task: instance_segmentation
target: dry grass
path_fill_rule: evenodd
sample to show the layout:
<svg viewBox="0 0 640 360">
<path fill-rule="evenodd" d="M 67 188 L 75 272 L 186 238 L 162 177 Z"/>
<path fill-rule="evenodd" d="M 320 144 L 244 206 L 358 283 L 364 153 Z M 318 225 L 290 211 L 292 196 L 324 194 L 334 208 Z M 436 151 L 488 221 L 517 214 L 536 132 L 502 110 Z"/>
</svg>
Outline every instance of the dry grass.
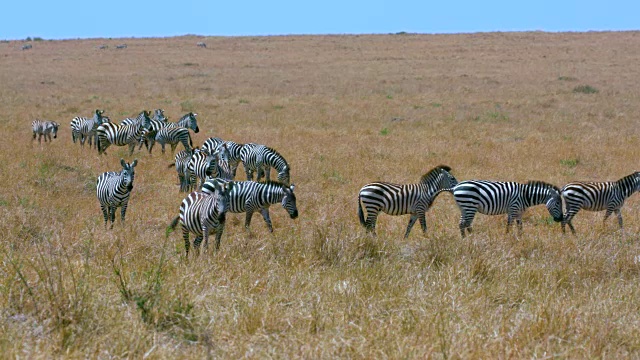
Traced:
<svg viewBox="0 0 640 360">
<path fill-rule="evenodd" d="M 408 217 L 380 216 L 377 239 L 366 237 L 356 218 L 356 195 L 362 184 L 376 180 L 412 183 L 436 164 L 448 164 L 458 179 L 545 180 L 560 186 L 571 180 L 614 180 L 637 170 L 638 147 L 640 32 L 579 34 L 497 33 L 462 35 L 325 36 L 206 38 L 207 49 L 196 47 L 197 38 L 38 41 L 30 51 L 22 51 L 18 42 L 0 43 L 0 104 L 1 154 L 0 227 L 0 351 L 5 357 L 266 358 L 517 358 L 550 357 L 587 358 L 640 356 L 640 295 L 637 284 L 640 273 L 640 202 L 632 197 L 623 208 L 627 233 L 622 237 L 614 220 L 602 226 L 602 214 L 580 212 L 574 222 L 579 236 L 563 235 L 542 207 L 526 212 L 523 236 L 505 235 L 506 217 L 477 216 L 473 235 L 461 240 L 457 229 L 458 211 L 449 194 L 441 196 L 427 215 L 427 237 L 416 226 L 408 240 L 402 240 Z M 110 148 L 106 157 L 72 143 L 68 124 L 72 117 L 103 109 L 115 120 L 161 106 L 173 118 L 192 110 L 198 113 L 201 131 L 194 139 L 199 145 L 209 136 L 271 145 L 290 161 L 301 217 L 293 222 L 278 205 L 271 210 L 275 231 L 271 236 L 259 215 L 254 218 L 251 235 L 244 232 L 242 215 L 230 215 L 219 253 L 208 252 L 186 263 L 180 234 L 165 235 L 165 228 L 178 211 L 181 198 L 169 155 L 136 153 L 139 164 L 126 224 L 105 232 L 95 192 L 95 179 L 102 171 L 117 170 L 126 148 Z M 30 123 L 36 116 L 63 123 L 61 135 L 51 144 L 30 143 Z M 597 89 L 597 93 L 573 91 L 579 86 Z M 129 48 L 116 51 L 115 45 L 125 42 Z"/>
</svg>

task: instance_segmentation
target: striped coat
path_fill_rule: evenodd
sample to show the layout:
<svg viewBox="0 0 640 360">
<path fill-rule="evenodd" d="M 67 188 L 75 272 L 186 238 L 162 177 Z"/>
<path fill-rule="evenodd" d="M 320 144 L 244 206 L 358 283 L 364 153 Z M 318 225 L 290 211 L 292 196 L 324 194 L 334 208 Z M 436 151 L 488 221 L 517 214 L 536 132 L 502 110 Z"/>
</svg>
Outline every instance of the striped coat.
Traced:
<svg viewBox="0 0 640 360">
<path fill-rule="evenodd" d="M 121 207 L 121 219 L 124 223 L 127 208 L 133 184 L 135 173 L 134 169 L 137 164 L 137 160 L 134 160 L 132 164 L 125 163 L 124 159 L 121 159 L 122 172 L 107 172 L 103 173 L 98 177 L 96 186 L 97 190 L 97 195 L 104 218 L 106 228 L 109 220 L 111 221 L 111 229 L 115 221 L 115 212 L 117 207 Z"/>
</svg>

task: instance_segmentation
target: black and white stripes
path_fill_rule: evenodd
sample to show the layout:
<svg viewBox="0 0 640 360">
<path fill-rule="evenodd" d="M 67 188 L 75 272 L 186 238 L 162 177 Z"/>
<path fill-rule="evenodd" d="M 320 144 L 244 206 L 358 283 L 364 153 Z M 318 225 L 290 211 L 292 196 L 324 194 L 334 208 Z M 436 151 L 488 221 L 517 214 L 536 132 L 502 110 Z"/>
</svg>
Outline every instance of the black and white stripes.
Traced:
<svg viewBox="0 0 640 360">
<path fill-rule="evenodd" d="M 604 220 L 605 222 L 612 213 L 616 214 L 620 228 L 623 229 L 623 223 L 621 209 L 626 199 L 634 193 L 640 190 L 640 172 L 635 172 L 614 182 L 571 182 L 567 184 L 562 188 L 561 193 L 564 200 L 566 209 L 564 217 L 562 221 L 562 231 L 565 232 L 565 225 L 568 225 L 574 235 L 575 230 L 571 221 L 581 208 L 588 211 L 601 211 L 606 210 Z"/>
<path fill-rule="evenodd" d="M 278 173 L 277 177 L 279 181 L 287 185 L 290 183 L 290 167 L 284 157 L 275 150 L 267 146 L 253 143 L 248 143 L 241 148 L 240 155 L 241 160 L 243 163 L 247 177 L 247 180 L 253 180 L 253 173 L 256 172 L 256 181 L 260 181 L 261 177 L 266 175 L 266 180 L 270 181 L 270 169 L 273 167 Z"/>
<path fill-rule="evenodd" d="M 427 230 L 425 214 L 433 202 L 433 197 L 438 190 L 451 187 L 457 184 L 456 178 L 450 174 L 451 167 L 441 165 L 434 168 L 422 176 L 419 183 L 405 185 L 386 182 L 376 182 L 370 183 L 361 188 L 358 198 L 358 213 L 361 224 L 370 232 L 375 234 L 375 228 L 378 215 L 381 211 L 391 215 L 397 215 L 412 214 L 404 236 L 408 236 L 415 222 L 419 219 L 423 232 Z"/>
<path fill-rule="evenodd" d="M 554 221 L 558 222 L 562 220 L 562 202 L 559 189 L 555 186 L 541 181 L 530 181 L 526 183 L 510 182 L 500 182 L 480 180 L 468 180 L 459 183 L 450 189 L 442 190 L 452 192 L 455 200 L 461 212 L 459 225 L 461 236 L 465 236 L 467 230 L 470 234 L 472 230 L 471 224 L 477 212 L 489 215 L 508 214 L 507 232 L 515 219 L 520 232 L 522 228 L 522 214 L 529 207 L 541 204 L 545 204 Z"/>
<path fill-rule="evenodd" d="M 33 135 L 32 141 L 36 139 L 36 135 L 38 137 L 38 141 L 40 144 L 43 136 L 45 141 L 51 142 L 52 138 L 51 135 L 53 135 L 53 138 L 57 138 L 57 134 L 59 126 L 57 122 L 52 121 L 40 120 L 36 119 L 31 123 Z"/>
<path fill-rule="evenodd" d="M 129 199 L 133 185 L 134 177 L 135 173 L 134 169 L 137 164 L 137 160 L 134 160 L 132 164 L 125 163 L 124 159 L 121 159 L 122 171 L 118 172 L 105 172 L 98 176 L 97 183 L 97 196 L 104 216 L 105 228 L 110 220 L 112 229 L 115 219 L 115 212 L 118 207 L 122 207 L 121 212 L 121 218 L 123 223 L 124 221 Z"/>
</svg>

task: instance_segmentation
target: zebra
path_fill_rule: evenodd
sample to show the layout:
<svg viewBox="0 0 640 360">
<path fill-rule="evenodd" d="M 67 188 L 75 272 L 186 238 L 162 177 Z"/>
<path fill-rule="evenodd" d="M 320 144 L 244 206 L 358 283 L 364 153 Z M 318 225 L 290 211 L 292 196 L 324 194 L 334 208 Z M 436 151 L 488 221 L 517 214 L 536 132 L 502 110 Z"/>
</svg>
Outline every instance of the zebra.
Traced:
<svg viewBox="0 0 640 360">
<path fill-rule="evenodd" d="M 232 175 L 233 175 L 232 179 L 235 178 L 238 166 L 241 161 L 241 151 L 244 145 L 231 141 L 225 141 L 219 138 L 215 137 L 211 137 L 204 142 L 201 149 L 206 149 L 210 151 L 210 152 L 214 152 L 220 145 L 225 144 L 229 152 L 229 160 L 228 160 Z"/>
<path fill-rule="evenodd" d="M 72 132 L 72 139 L 74 143 L 79 139 L 82 146 L 84 146 L 84 142 L 88 139 L 91 148 L 92 138 L 96 135 L 95 131 L 99 125 L 105 122 L 110 122 L 109 118 L 103 115 L 105 110 L 96 109 L 94 113 L 92 118 L 82 117 L 78 116 L 73 118 L 70 123 L 70 125 Z M 97 147 L 97 141 L 96 144 Z"/>
<path fill-rule="evenodd" d="M 530 181 L 526 183 L 510 182 L 498 182 L 482 180 L 467 180 L 459 183 L 451 188 L 440 190 L 436 195 L 444 191 L 451 192 L 461 212 L 459 225 L 461 236 L 465 238 L 465 231 L 472 232 L 472 222 L 477 212 L 488 215 L 508 214 L 506 232 L 508 232 L 515 219 L 520 234 L 522 231 L 522 215 L 527 208 L 536 205 L 545 204 L 555 222 L 562 222 L 563 216 L 560 189 L 553 185 L 542 181 Z"/>
<path fill-rule="evenodd" d="M 426 213 L 432 204 L 438 190 L 452 187 L 457 184 L 457 179 L 450 173 L 451 167 L 444 165 L 438 165 L 423 175 L 418 184 L 398 184 L 386 182 L 375 182 L 367 184 L 361 188 L 358 197 L 358 214 L 360 222 L 368 232 L 374 235 L 377 218 L 381 211 L 391 215 L 400 215 L 411 214 L 404 238 L 407 238 L 416 221 L 419 220 L 424 234 L 427 230 L 426 219 Z"/>
<path fill-rule="evenodd" d="M 143 111 L 136 119 L 136 121 L 128 125 L 120 125 L 113 123 L 104 123 L 97 128 L 98 150 L 99 154 L 105 153 L 106 149 L 112 144 L 118 146 L 122 146 L 129 145 L 129 155 L 131 155 L 144 129 L 148 129 L 150 125 L 149 111 Z"/>
<path fill-rule="evenodd" d="M 164 109 L 155 109 L 153 114 L 152 119 L 153 120 L 164 122 L 165 122 L 169 119 L 164 115 Z"/>
<path fill-rule="evenodd" d="M 196 118 L 197 114 L 190 112 L 181 117 L 177 122 L 170 122 L 164 117 L 165 121 L 159 120 L 152 120 L 150 127 L 143 135 L 140 140 L 140 149 L 143 143 L 144 143 L 150 154 L 151 152 L 156 140 L 156 136 L 159 131 L 164 128 L 169 128 L 182 127 L 193 130 L 194 133 L 198 133 L 199 129 Z M 163 112 L 164 110 L 158 109 Z M 164 114 L 162 114 L 163 118 Z"/>
<path fill-rule="evenodd" d="M 206 46 L 207 48 L 206 43 L 202 42 L 198 42 L 196 45 L 199 47 L 206 48 Z"/>
<path fill-rule="evenodd" d="M 125 49 L 127 48 L 127 44 L 119 44 L 121 45 L 116 45 L 116 49 Z"/>
<path fill-rule="evenodd" d="M 32 44 L 25 44 L 24 46 L 23 44 L 21 49 L 23 50 L 27 50 L 32 49 Z"/>
<path fill-rule="evenodd" d="M 51 143 L 51 134 L 53 134 L 53 139 L 57 138 L 57 133 L 59 126 L 58 122 L 39 120 L 37 119 L 32 122 L 32 126 L 33 136 L 32 141 L 36 139 L 36 134 L 38 137 L 38 141 L 40 144 L 43 136 L 46 143 L 48 138 Z"/>
<path fill-rule="evenodd" d="M 121 207 L 121 219 L 124 224 L 124 221 L 129 199 L 133 185 L 134 177 L 135 173 L 134 169 L 137 165 L 137 159 L 130 164 L 126 163 L 122 158 L 120 163 L 123 169 L 121 172 L 105 172 L 100 175 L 97 180 L 97 195 L 104 218 L 106 228 L 110 218 L 111 224 L 111 230 L 115 221 L 115 214 L 117 207 Z"/>
<path fill-rule="evenodd" d="M 191 157 L 187 166 L 189 182 L 189 187 L 192 189 L 199 189 L 206 180 L 207 176 L 211 175 L 213 169 L 212 167 L 217 161 L 217 152 L 211 154 L 209 151 L 205 150 L 196 149 Z M 200 179 L 200 186 L 198 187 L 198 183 L 197 179 Z"/>
<path fill-rule="evenodd" d="M 102 50 L 104 49 L 108 49 L 108 45 L 103 45 L 105 44 L 98 46 L 98 49 Z"/>
<path fill-rule="evenodd" d="M 162 152 L 164 155 L 165 151 L 165 144 L 168 143 L 171 145 L 172 154 L 175 150 L 178 143 L 182 143 L 185 149 L 186 150 L 190 150 L 193 145 L 193 143 L 188 129 L 183 127 L 165 127 L 160 129 L 155 136 L 155 141 L 161 144 Z M 151 148 L 149 148 L 149 152 L 151 152 Z"/>
<path fill-rule="evenodd" d="M 188 167 L 189 163 L 194 152 L 192 147 L 192 149 L 179 151 L 175 156 L 174 163 L 170 164 L 169 167 L 175 166 L 178 175 L 178 179 L 180 186 L 180 192 L 187 192 L 190 188 L 190 177 Z"/>
<path fill-rule="evenodd" d="M 568 225 L 575 236 L 576 232 L 571 222 L 574 216 L 582 209 L 589 211 L 601 211 L 606 210 L 603 223 L 608 219 L 612 212 L 616 214 L 621 231 L 623 228 L 623 223 L 621 209 L 626 199 L 634 193 L 640 190 L 640 172 L 637 171 L 614 182 L 572 182 L 565 185 L 561 190 L 561 195 L 565 202 L 566 211 L 562 223 L 562 231 L 565 232 L 565 225 Z"/>
<path fill-rule="evenodd" d="M 254 212 L 259 211 L 262 215 L 267 225 L 270 232 L 273 232 L 273 228 L 269 213 L 269 209 L 270 205 L 280 203 L 287 212 L 292 220 L 298 218 L 298 210 L 296 204 L 296 197 L 294 193 L 295 185 L 287 186 L 278 182 L 271 182 L 261 183 L 250 181 L 234 182 L 233 188 L 229 194 L 229 203 L 227 211 L 233 213 L 246 213 L 245 228 L 249 230 L 252 217 Z M 202 192 L 212 194 L 217 184 L 226 181 L 218 179 L 205 181 L 202 188 Z"/>
<path fill-rule="evenodd" d="M 194 242 L 194 247 L 197 251 L 201 242 L 204 237 L 205 247 L 208 247 L 208 237 L 211 230 L 215 231 L 215 250 L 219 249 L 221 237 L 224 229 L 226 213 L 228 205 L 228 196 L 234 185 L 230 182 L 226 183 L 218 183 L 214 185 L 214 192 L 211 194 L 196 191 L 189 194 L 181 203 L 179 216 L 173 219 L 168 228 L 173 230 L 180 221 L 185 244 L 186 256 L 188 258 L 190 246 L 189 234 L 193 232 L 196 236 Z"/>
<path fill-rule="evenodd" d="M 264 145 L 250 143 L 242 146 L 240 153 L 240 158 L 243 163 L 247 177 L 247 180 L 252 180 L 254 170 L 256 173 L 256 181 L 260 181 L 264 173 L 267 181 L 270 181 L 270 168 L 273 167 L 278 171 L 278 180 L 288 186 L 290 182 L 290 167 L 284 157 L 275 150 Z"/>
</svg>

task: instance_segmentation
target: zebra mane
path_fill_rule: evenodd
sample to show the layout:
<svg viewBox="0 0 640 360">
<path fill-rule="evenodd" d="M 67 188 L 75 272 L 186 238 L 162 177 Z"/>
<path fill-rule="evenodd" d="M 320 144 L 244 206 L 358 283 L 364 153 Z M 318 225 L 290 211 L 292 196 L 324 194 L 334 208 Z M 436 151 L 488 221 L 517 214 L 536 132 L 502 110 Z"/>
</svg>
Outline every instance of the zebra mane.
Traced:
<svg viewBox="0 0 640 360">
<path fill-rule="evenodd" d="M 550 188 L 558 192 L 559 193 L 561 192 L 560 188 L 554 185 L 543 181 L 535 180 L 531 180 L 527 182 L 526 185 L 533 186 L 548 188 Z"/>
<path fill-rule="evenodd" d="M 639 176 L 640 176 L 640 172 L 637 171 L 620 179 L 616 181 L 617 184 L 632 183 L 634 183 Z"/>
<path fill-rule="evenodd" d="M 266 181 L 268 180 L 263 180 L 258 182 L 259 184 L 268 185 L 279 186 L 285 188 L 289 188 L 285 184 L 278 181 L 272 180 Z"/>
<path fill-rule="evenodd" d="M 442 173 L 443 170 L 447 172 L 451 171 L 450 167 L 446 165 L 440 165 L 435 167 L 423 175 L 422 176 L 420 180 L 420 183 L 428 182 L 430 179 L 434 179 L 435 178 Z"/>
</svg>

